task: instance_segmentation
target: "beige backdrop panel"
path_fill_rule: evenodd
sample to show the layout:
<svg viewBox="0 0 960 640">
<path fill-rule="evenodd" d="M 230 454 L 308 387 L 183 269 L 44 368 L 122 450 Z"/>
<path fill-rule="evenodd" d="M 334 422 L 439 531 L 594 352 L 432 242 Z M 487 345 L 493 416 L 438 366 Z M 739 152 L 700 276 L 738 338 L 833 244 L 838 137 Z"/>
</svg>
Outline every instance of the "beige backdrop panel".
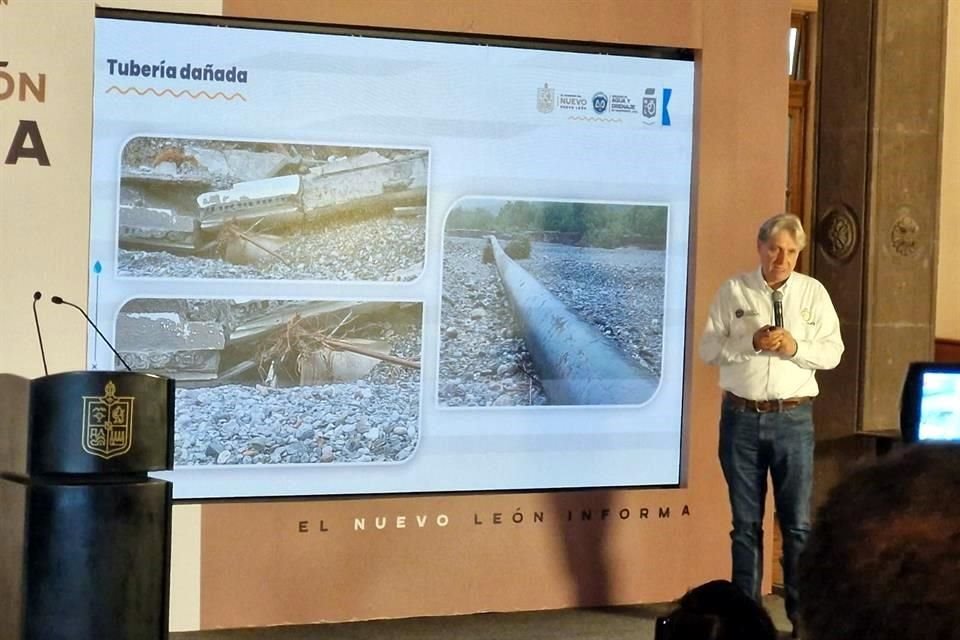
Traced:
<svg viewBox="0 0 960 640">
<path fill-rule="evenodd" d="M 43 373 L 31 309 L 33 291 L 41 290 L 46 296 L 39 308 L 44 329 L 45 345 L 51 372 L 83 368 L 86 327 L 82 318 L 65 308 L 50 308 L 49 297 L 54 294 L 84 302 L 87 289 L 87 246 L 88 242 L 92 91 L 93 2 L 52 3 L 29 0 L 10 0 L 0 6 L 0 39 L 5 72 L 17 77 L 23 72 L 33 78 L 46 77 L 43 102 L 30 98 L 20 102 L 17 93 L 0 102 L 0 158 L 5 158 L 20 121 L 35 121 L 51 165 L 42 167 L 36 159 L 22 158 L 15 164 L 0 164 L 0 295 L 3 344 L 0 350 L 0 371 L 34 377 Z"/>
<path fill-rule="evenodd" d="M 947 40 L 945 77 L 943 137 L 941 142 L 942 160 L 940 216 L 938 267 L 937 306 L 935 334 L 938 338 L 960 340 L 960 287 L 957 283 L 957 275 L 960 271 L 960 212 L 960 0 L 948 0 Z"/>
<path fill-rule="evenodd" d="M 484 611 L 532 610 L 662 600 L 687 588 L 692 566 L 699 565 L 697 536 L 725 537 L 723 531 L 709 524 L 719 514 L 686 509 L 680 492 L 588 491 L 529 494 L 452 496 L 358 500 L 274 502 L 243 506 L 214 503 L 203 507 L 203 569 L 203 627 L 254 626 L 360 619 L 444 615 Z M 243 531 L 243 545 L 230 544 L 212 532 Z M 722 563 L 713 563 L 712 570 L 722 570 Z M 207 589 L 213 579 L 220 587 Z"/>
<path fill-rule="evenodd" d="M 173 592 L 191 595 L 174 600 L 171 624 L 174 631 L 201 627 L 200 604 L 194 596 L 199 583 L 203 627 L 462 611 L 530 609 L 598 602 L 658 601 L 678 595 L 685 587 L 728 572 L 727 533 L 729 517 L 723 482 L 715 459 L 717 408 L 716 374 L 692 358 L 690 366 L 690 422 L 687 429 L 687 488 L 678 490 L 430 497 L 368 500 L 214 504 L 178 508 L 175 520 Z M 726 274 L 754 265 L 753 229 L 762 217 L 782 207 L 786 118 L 785 38 L 789 1 L 745 0 L 736 4 L 706 0 L 486 1 L 401 0 L 357 3 L 341 2 L 228 3 L 229 13 L 335 22 L 702 48 L 698 81 L 700 87 L 695 284 L 691 344 L 696 342 L 714 289 Z M 0 6 L 0 32 L 10 70 L 47 75 L 45 102 L 1 102 L 0 139 L 12 137 L 11 124 L 23 119 L 37 119 L 53 166 L 40 167 L 30 161 L 0 168 L 0 266 L 6 275 L 2 281 L 0 370 L 33 376 L 41 372 L 29 304 L 33 290 L 85 301 L 88 263 L 90 125 L 93 1 L 50 3 L 33 0 L 9 0 Z M 86 332 L 82 319 L 48 305 L 41 308 L 52 372 L 83 367 Z M 115 1 L 113 6 L 216 13 L 220 2 L 159 3 Z M 407 527 L 354 532 L 354 517 L 407 515 Z M 296 597 L 246 606 L 244 592 L 283 591 L 296 584 Z M 321 605 L 344 589 L 356 597 L 328 615 Z M 447 527 L 415 528 L 421 514 L 449 516 Z M 590 522 L 561 522 L 565 508 L 592 511 Z M 596 520 L 604 507 L 631 510 L 630 518 Z M 512 515 L 518 507 L 528 520 L 514 525 Z M 298 533 L 300 520 L 309 520 L 309 533 Z M 658 517 L 664 507 L 671 508 L 671 518 Z M 531 521 L 537 511 L 543 511 L 544 522 Z M 492 522 L 499 511 L 504 523 Z"/>
<path fill-rule="evenodd" d="M 207 504 L 202 513 L 201 628 L 267 625 L 489 611 L 526 610 L 600 604 L 666 600 L 707 579 L 728 575 L 729 510 L 715 452 L 719 397 L 715 371 L 690 360 L 690 423 L 687 430 L 687 488 L 674 490 L 632 490 Z M 791 4 L 763 0 L 728 3 L 666 0 L 585 2 L 540 0 L 498 1 L 285 2 L 225 1 L 225 15 L 609 42 L 683 46 L 701 49 L 699 76 L 699 139 L 696 154 L 696 260 L 690 349 L 694 348 L 713 293 L 725 276 L 755 265 L 755 229 L 760 220 L 783 207 L 784 192 L 787 88 L 785 43 Z M 355 528 L 358 517 L 366 522 L 363 530 Z"/>
<path fill-rule="evenodd" d="M 0 273 L 5 274 L 0 280 L 0 333 L 5 339 L 0 354 L 0 371 L 33 377 L 43 374 L 30 303 L 35 290 L 44 293 L 39 309 L 50 372 L 84 368 L 87 329 L 81 317 L 66 308 L 51 308 L 49 298 L 55 294 L 84 305 L 87 296 L 92 112 L 94 0 L 6 0 L 0 3 L 0 60 L 8 62 L 2 69 L 18 78 L 21 72 L 33 77 L 45 76 L 46 89 L 43 103 L 31 98 L 19 101 L 17 93 L 0 103 L 0 159 L 5 158 L 20 120 L 36 120 L 51 166 L 41 166 L 35 159 L 22 159 L 14 165 L 0 164 Z M 100 6 L 134 9 L 220 14 L 222 0 L 105 0 Z"/>
<path fill-rule="evenodd" d="M 479 0 L 368 0 L 364 2 L 349 0 L 314 0 L 308 3 L 300 0 L 224 0 L 224 15 L 348 25 L 384 27 L 618 43 L 626 43 L 699 48 L 703 0 Z M 746 0 L 754 5 L 767 0 Z"/>
<path fill-rule="evenodd" d="M 51 307 L 49 297 L 55 294 L 82 304 L 87 296 L 92 108 L 92 76 L 95 1 L 91 0 L 6 0 L 0 3 L 0 61 L 8 62 L 4 70 L 16 76 L 23 71 L 33 78 L 45 75 L 45 100 L 19 100 L 17 94 L 0 102 L 0 159 L 4 159 L 20 120 L 36 120 L 51 166 L 45 167 L 28 158 L 13 165 L 0 164 L 0 274 L 0 335 L 4 336 L 0 352 L 0 372 L 35 377 L 43 373 L 30 302 L 34 290 L 41 290 L 45 296 L 38 308 L 51 373 L 84 368 L 87 330 L 81 317 L 67 309 Z M 200 507 L 188 506 L 174 509 L 171 593 L 171 631 L 199 628 Z M 96 3 L 107 7 L 220 15 L 222 0 L 107 0 Z"/>
</svg>

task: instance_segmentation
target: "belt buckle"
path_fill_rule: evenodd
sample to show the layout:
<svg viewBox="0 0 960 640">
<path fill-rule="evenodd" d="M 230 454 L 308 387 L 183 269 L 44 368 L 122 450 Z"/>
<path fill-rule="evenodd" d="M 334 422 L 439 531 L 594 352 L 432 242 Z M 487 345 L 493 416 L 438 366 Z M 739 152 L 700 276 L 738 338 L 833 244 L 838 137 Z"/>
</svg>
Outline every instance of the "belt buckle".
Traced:
<svg viewBox="0 0 960 640">
<path fill-rule="evenodd" d="M 773 413 L 782 413 L 784 410 L 784 399 L 777 399 L 775 400 L 771 400 L 755 401 L 754 406 L 755 411 L 760 414 Z"/>
</svg>

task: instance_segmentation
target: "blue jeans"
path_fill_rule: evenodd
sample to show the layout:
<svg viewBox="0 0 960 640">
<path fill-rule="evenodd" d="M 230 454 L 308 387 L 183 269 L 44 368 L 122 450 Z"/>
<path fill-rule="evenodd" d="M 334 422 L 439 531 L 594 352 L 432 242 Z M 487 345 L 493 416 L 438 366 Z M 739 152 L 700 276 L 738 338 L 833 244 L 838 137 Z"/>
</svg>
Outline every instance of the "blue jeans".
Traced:
<svg viewBox="0 0 960 640">
<path fill-rule="evenodd" d="M 768 471 L 772 479 L 776 511 L 781 529 L 783 544 L 783 564 L 786 612 L 791 621 L 797 620 L 797 562 L 809 536 L 814 444 L 814 432 L 811 402 L 782 412 L 760 413 L 750 409 L 734 407 L 724 400 L 720 424 L 719 457 L 728 488 L 733 520 L 732 538 L 732 581 L 748 595 L 759 602 L 763 562 L 763 523 Z"/>
</svg>

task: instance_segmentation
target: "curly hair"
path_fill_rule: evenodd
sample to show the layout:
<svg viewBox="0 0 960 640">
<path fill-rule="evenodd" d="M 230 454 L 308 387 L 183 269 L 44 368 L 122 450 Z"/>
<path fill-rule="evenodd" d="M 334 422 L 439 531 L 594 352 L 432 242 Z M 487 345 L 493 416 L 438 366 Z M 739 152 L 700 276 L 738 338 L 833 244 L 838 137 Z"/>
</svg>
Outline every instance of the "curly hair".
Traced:
<svg viewBox="0 0 960 640">
<path fill-rule="evenodd" d="M 670 616 L 658 620 L 656 640 L 775 640 L 777 635 L 776 629 L 769 615 L 762 606 L 744 593 L 728 580 L 713 580 L 689 590 L 679 601 L 679 606 Z"/>
<path fill-rule="evenodd" d="M 868 639 L 873 640 L 960 640 L 960 445 L 923 445 L 910 447 L 894 458 L 857 470 L 836 486 L 818 513 L 799 567 L 800 613 L 804 635 L 812 640 Z"/>
</svg>

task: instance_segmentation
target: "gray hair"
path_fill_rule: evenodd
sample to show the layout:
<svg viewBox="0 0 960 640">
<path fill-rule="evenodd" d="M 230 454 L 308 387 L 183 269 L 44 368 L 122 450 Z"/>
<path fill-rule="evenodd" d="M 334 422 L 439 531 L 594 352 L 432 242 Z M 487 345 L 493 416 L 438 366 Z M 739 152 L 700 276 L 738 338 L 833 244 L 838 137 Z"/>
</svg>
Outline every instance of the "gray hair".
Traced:
<svg viewBox="0 0 960 640">
<path fill-rule="evenodd" d="M 807 238 L 802 226 L 801 220 L 795 214 L 776 214 L 763 222 L 759 229 L 757 239 L 759 243 L 765 243 L 773 236 L 783 231 L 788 232 L 797 244 L 800 250 L 805 249 Z"/>
</svg>

